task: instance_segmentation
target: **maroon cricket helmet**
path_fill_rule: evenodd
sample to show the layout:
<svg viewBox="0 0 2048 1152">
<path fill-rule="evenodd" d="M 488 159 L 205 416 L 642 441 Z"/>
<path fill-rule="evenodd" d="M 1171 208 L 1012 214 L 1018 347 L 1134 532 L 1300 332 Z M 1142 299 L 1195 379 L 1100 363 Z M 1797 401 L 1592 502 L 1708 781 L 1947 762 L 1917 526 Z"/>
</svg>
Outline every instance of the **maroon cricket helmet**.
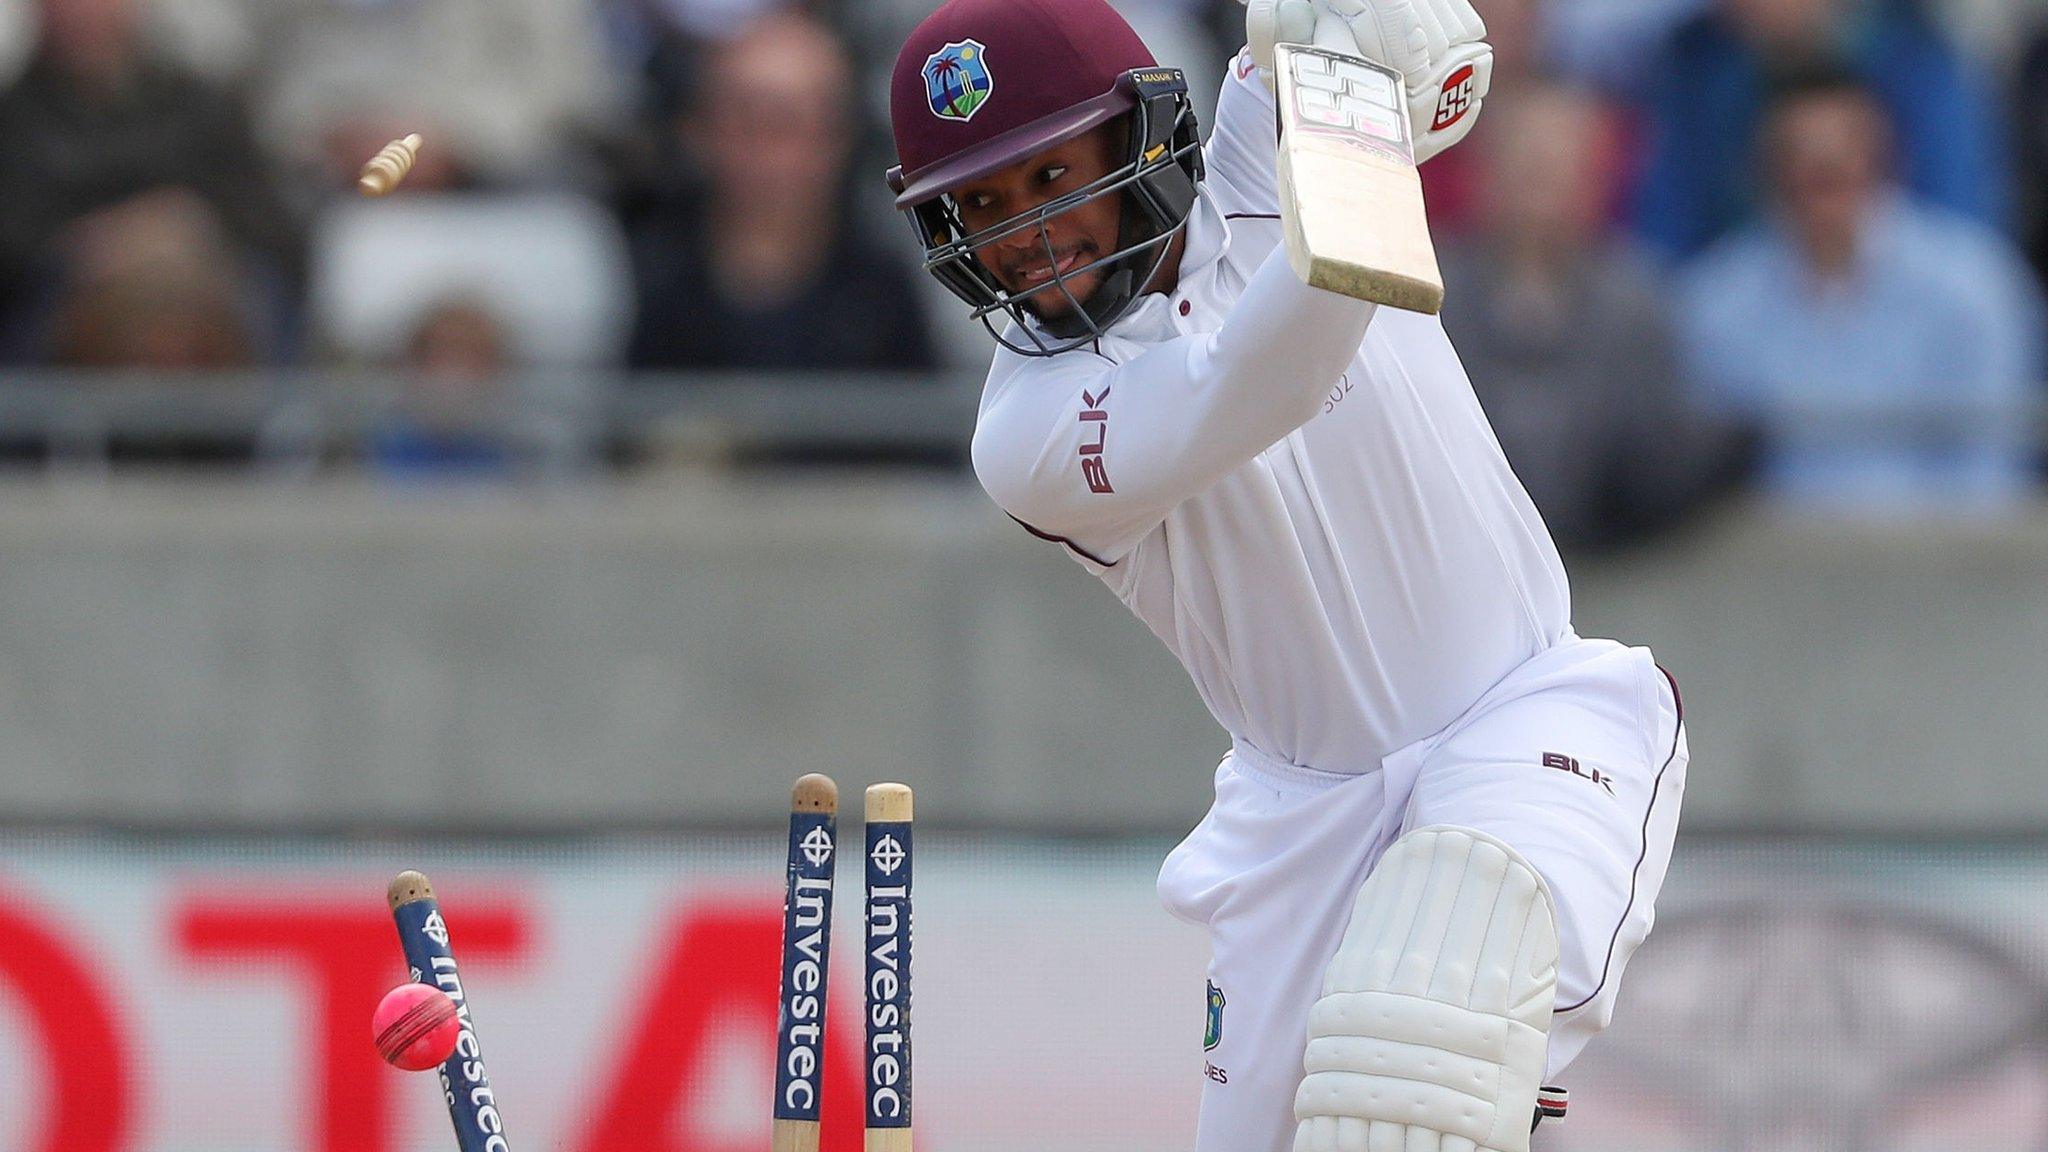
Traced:
<svg viewBox="0 0 2048 1152">
<path fill-rule="evenodd" d="M 1051 345 L 1025 324 L 1033 346 L 1016 350 L 1046 355 L 1093 339 L 1125 312 L 1168 251 L 1167 241 L 1185 224 L 1202 170 L 1198 130 L 1181 73 L 1161 66 L 1128 23 L 1104 0 L 947 0 L 909 36 L 897 58 L 891 80 L 891 121 L 900 165 L 889 173 L 890 186 L 926 248 L 926 267 L 984 320 L 1001 310 L 1022 321 L 1039 315 L 1029 300 L 1040 293 L 1060 292 L 1071 306 L 1065 318 L 1040 324 L 1061 340 Z M 1126 121 L 1124 165 L 1082 193 L 1041 207 L 972 236 L 965 233 L 947 193 L 1119 119 Z M 1087 301 L 1076 300 L 1065 281 L 1084 270 L 1075 268 L 1027 293 L 1011 294 L 974 260 L 974 249 L 1043 222 L 1087 199 L 1107 195 L 1126 196 L 1123 231 L 1116 252 L 1087 266 L 1105 275 Z"/>
<path fill-rule="evenodd" d="M 891 120 L 904 185 L 897 202 L 904 208 L 1081 135 L 1135 108 L 1135 94 L 1119 88 L 1118 79 L 1133 69 L 1154 68 L 1158 62 L 1127 22 L 1104 0 L 949 0 L 918 26 L 898 54 L 891 81 Z"/>
</svg>

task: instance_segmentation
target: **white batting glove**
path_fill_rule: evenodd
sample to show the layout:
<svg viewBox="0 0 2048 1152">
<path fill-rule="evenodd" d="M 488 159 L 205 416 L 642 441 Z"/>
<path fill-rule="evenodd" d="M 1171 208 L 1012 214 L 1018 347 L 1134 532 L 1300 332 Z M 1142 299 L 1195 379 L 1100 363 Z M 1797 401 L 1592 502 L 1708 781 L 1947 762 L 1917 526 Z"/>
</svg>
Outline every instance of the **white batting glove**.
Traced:
<svg viewBox="0 0 2048 1152">
<path fill-rule="evenodd" d="M 1484 42 L 1485 24 L 1468 0 L 1247 0 L 1247 40 L 1253 63 L 1263 69 L 1262 78 L 1271 88 L 1275 43 L 1303 43 L 1357 55 L 1400 71 L 1404 76 L 1417 162 L 1426 161 L 1464 138 L 1472 128 L 1491 81 L 1493 50 Z"/>
<path fill-rule="evenodd" d="M 1275 61 L 1274 47 L 1278 43 L 1312 44 L 1317 21 L 1317 14 L 1311 0 L 1243 0 L 1247 9 L 1246 20 L 1247 46 L 1253 63 L 1260 71 L 1261 78 L 1271 92 L 1274 88 L 1273 70 Z"/>
<path fill-rule="evenodd" d="M 1394 69 L 1409 77 L 1427 69 L 1431 59 L 1432 41 L 1418 6 L 1428 0 L 1309 0 L 1316 17 L 1313 45 L 1337 51 L 1346 51 Z"/>
</svg>

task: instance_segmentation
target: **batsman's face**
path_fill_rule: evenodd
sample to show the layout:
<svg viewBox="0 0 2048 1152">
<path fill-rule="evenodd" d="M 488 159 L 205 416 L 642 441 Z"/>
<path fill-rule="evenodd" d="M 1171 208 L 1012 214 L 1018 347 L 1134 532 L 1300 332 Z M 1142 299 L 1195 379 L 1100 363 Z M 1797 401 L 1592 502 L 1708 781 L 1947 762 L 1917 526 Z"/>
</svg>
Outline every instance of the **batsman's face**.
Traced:
<svg viewBox="0 0 2048 1152">
<path fill-rule="evenodd" d="M 956 190 L 952 195 L 967 233 L 978 233 L 1091 184 L 1120 166 L 1121 139 L 1113 126 L 1105 126 Z M 1025 293 L 1116 252 L 1123 196 L 1119 193 L 1095 197 L 1045 220 L 1044 234 L 1034 225 L 975 249 L 975 257 L 1013 295 Z M 1030 297 L 1027 305 L 1041 317 L 1052 318 L 1073 311 L 1072 300 L 1085 301 L 1101 282 L 1103 270 L 1091 270 L 1066 278 L 1064 294 L 1058 287 L 1047 288 Z"/>
</svg>

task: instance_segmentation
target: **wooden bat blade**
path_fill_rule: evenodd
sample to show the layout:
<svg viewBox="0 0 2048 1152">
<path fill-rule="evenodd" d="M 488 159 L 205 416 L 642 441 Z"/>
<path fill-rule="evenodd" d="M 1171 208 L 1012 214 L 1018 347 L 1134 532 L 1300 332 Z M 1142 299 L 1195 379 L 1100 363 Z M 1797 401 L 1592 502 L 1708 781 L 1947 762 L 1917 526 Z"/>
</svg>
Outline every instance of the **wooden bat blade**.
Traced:
<svg viewBox="0 0 2048 1152">
<path fill-rule="evenodd" d="M 1291 266 L 1310 285 L 1372 302 L 1432 314 L 1441 310 L 1444 287 L 1427 224 L 1420 178 L 1415 166 L 1400 73 L 1374 63 L 1320 48 L 1283 44 L 1276 47 L 1276 74 L 1280 115 L 1278 182 L 1284 235 Z"/>
</svg>

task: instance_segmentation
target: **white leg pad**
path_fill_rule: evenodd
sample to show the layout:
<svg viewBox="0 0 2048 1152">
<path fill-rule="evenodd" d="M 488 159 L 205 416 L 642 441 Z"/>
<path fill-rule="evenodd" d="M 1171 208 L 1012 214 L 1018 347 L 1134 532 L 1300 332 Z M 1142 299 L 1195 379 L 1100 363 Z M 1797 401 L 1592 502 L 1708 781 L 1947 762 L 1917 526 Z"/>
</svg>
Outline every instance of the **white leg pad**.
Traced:
<svg viewBox="0 0 2048 1152">
<path fill-rule="evenodd" d="M 1546 1055 L 1555 991 L 1559 944 L 1551 896 L 1533 868 L 1507 844 L 1470 829 L 1439 826 L 1414 831 L 1395 842 L 1360 888 L 1346 933 L 1326 973 L 1321 997 L 1311 1010 L 1304 1078 L 1297 1092 L 1295 1152 L 1527 1152 Z"/>
</svg>

